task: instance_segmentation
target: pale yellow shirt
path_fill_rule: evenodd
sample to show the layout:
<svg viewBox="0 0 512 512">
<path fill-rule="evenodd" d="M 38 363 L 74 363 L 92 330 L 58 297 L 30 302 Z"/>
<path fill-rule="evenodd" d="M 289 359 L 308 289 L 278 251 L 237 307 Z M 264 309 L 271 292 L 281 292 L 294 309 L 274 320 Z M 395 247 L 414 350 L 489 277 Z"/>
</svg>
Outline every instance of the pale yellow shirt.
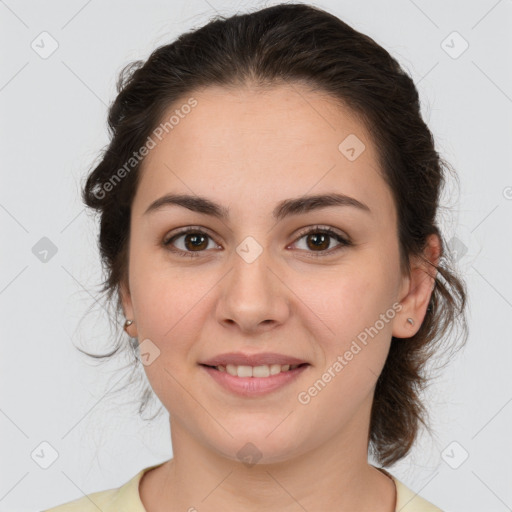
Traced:
<svg viewBox="0 0 512 512">
<path fill-rule="evenodd" d="M 139 488 L 139 483 L 144 473 L 160 465 L 158 464 L 143 469 L 121 487 L 93 493 L 78 499 L 41 512 L 98 512 L 99 509 L 102 512 L 147 512 L 140 499 Z M 397 494 L 397 500 L 395 512 L 443 512 L 439 508 L 428 502 L 415 493 L 389 473 L 381 468 L 377 468 L 391 478 L 395 483 Z"/>
</svg>

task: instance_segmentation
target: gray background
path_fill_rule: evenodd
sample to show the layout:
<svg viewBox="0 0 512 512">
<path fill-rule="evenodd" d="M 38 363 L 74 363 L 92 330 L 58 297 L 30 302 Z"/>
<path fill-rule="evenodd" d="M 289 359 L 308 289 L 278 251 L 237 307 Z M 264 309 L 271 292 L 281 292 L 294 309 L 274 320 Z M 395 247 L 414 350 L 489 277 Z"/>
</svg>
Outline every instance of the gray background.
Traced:
<svg viewBox="0 0 512 512">
<path fill-rule="evenodd" d="M 155 47 L 168 42 L 185 30 L 202 25 L 216 12 L 225 15 L 279 2 L 228 2 L 220 0 L 152 1 L 141 2 L 85 0 L 43 2 L 0 0 L 0 45 L 2 52 L 0 87 L 2 157 L 0 197 L 1 252 L 0 283 L 2 350 L 0 373 L 0 511 L 39 510 L 92 492 L 119 486 L 144 467 L 166 460 L 172 455 L 166 414 L 150 425 L 139 419 L 135 408 L 123 405 L 132 395 L 111 397 L 107 392 L 121 376 L 112 365 L 95 368 L 73 345 L 101 351 L 111 333 L 106 314 L 95 301 L 101 276 L 96 244 L 97 225 L 84 209 L 79 196 L 81 182 L 107 140 L 106 109 L 115 96 L 116 73 L 130 60 L 147 57 Z M 427 392 L 436 437 L 423 436 L 410 455 L 390 470 L 396 477 L 447 512 L 500 512 L 512 509 L 511 433 L 512 429 L 511 335 L 508 324 L 512 303 L 511 245 L 512 181 L 510 162 L 512 102 L 511 39 L 512 4 L 510 0 L 455 1 L 393 0 L 338 1 L 316 3 L 375 39 L 399 60 L 418 84 L 424 116 L 435 135 L 439 152 L 460 172 L 461 189 L 449 185 L 444 202 L 453 210 L 444 212 L 442 222 L 447 240 L 459 240 L 461 271 L 470 291 L 468 344 Z M 46 236 L 58 251 L 44 254 Z M 59 47 L 47 56 L 54 43 Z"/>
</svg>

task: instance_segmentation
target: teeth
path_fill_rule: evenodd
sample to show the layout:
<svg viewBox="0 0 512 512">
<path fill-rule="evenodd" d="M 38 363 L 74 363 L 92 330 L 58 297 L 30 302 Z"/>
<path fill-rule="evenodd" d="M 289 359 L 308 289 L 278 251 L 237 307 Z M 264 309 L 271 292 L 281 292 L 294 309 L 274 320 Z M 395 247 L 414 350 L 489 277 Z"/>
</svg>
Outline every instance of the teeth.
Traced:
<svg viewBox="0 0 512 512">
<path fill-rule="evenodd" d="M 282 365 L 278 364 L 266 365 L 262 365 L 254 367 L 245 365 L 237 365 L 229 364 L 225 366 L 220 365 L 216 367 L 221 372 L 225 371 L 232 376 L 245 377 L 267 377 L 296 368 L 300 365 Z"/>
<path fill-rule="evenodd" d="M 253 367 L 251 373 L 252 374 L 248 376 L 259 377 L 268 377 L 270 374 L 270 369 L 268 365 L 260 365 L 262 366 Z"/>
<path fill-rule="evenodd" d="M 251 377 L 252 375 L 252 367 L 248 366 L 239 366 L 234 368 L 239 378 L 240 377 Z"/>
<path fill-rule="evenodd" d="M 274 375 L 280 373 L 281 371 L 281 365 L 278 364 L 274 364 L 269 367 L 270 369 L 270 375 Z"/>
</svg>

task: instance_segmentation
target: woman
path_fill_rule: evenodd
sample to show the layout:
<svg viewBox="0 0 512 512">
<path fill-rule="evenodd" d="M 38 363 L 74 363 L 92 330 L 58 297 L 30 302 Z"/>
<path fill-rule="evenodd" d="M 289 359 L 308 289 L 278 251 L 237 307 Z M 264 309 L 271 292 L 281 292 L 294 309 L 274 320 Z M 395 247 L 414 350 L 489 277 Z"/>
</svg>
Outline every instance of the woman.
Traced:
<svg viewBox="0 0 512 512">
<path fill-rule="evenodd" d="M 139 355 L 151 387 L 169 413 L 173 459 L 142 470 L 122 487 L 96 493 L 49 510 L 57 512 L 90 510 L 148 512 L 188 510 L 425 512 L 441 510 L 410 490 L 388 471 L 367 462 L 369 454 L 385 467 L 407 456 L 427 415 L 418 393 L 428 381 L 425 365 L 456 320 L 464 322 L 465 285 L 448 266 L 444 241 L 435 221 L 446 165 L 435 150 L 432 134 L 421 118 L 418 93 L 411 79 L 382 47 L 325 11 L 303 4 L 282 4 L 249 14 L 217 19 L 156 50 L 145 63 L 136 63 L 120 78 L 119 93 L 108 114 L 112 135 L 108 149 L 85 183 L 84 202 L 101 214 L 100 249 L 108 273 L 104 288 L 110 301 L 115 297 L 128 335 L 138 341 Z"/>
</svg>

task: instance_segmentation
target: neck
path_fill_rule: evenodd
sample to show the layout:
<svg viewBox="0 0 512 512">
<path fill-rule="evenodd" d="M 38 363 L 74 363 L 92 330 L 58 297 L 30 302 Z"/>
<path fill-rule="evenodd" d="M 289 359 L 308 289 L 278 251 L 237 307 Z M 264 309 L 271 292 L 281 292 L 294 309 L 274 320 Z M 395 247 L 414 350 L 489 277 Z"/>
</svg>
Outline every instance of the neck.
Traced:
<svg viewBox="0 0 512 512">
<path fill-rule="evenodd" d="M 367 462 L 367 436 L 357 431 L 348 436 L 346 431 L 322 445 L 281 462 L 248 465 L 224 456 L 194 438 L 186 427 L 176 420 L 171 422 L 171 432 L 174 455 L 172 459 L 147 474 L 148 478 L 140 484 L 141 498 L 148 512 L 197 511 L 206 512 L 222 510 L 226 512 L 243 510 L 247 512 L 268 511 L 290 512 L 299 510 L 340 512 L 358 510 L 371 510 L 375 512 L 393 512 L 395 508 L 396 492 L 394 482 Z"/>
</svg>

